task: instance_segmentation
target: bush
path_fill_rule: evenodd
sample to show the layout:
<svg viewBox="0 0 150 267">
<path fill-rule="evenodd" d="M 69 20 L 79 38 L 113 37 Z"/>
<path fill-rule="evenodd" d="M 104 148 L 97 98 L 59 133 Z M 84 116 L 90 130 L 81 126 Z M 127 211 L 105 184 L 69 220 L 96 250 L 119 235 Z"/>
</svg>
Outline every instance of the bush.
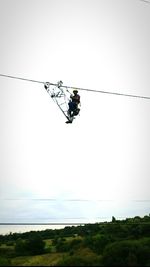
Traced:
<svg viewBox="0 0 150 267">
<path fill-rule="evenodd" d="M 102 263 L 103 261 L 104 266 L 146 266 L 148 262 L 150 259 L 150 249 L 148 246 L 144 246 L 138 241 L 127 240 L 125 241 L 121 241 L 115 242 L 107 246 L 104 251 L 103 256 Z"/>
<path fill-rule="evenodd" d="M 26 242 L 26 250 L 28 251 L 29 255 L 36 255 L 44 253 L 45 243 L 40 236 L 36 235 L 34 235 L 30 237 Z"/>
<path fill-rule="evenodd" d="M 90 257 L 74 256 L 76 255 L 72 256 L 68 256 L 64 257 L 61 261 L 58 262 L 56 266 L 101 266 L 100 263 L 100 262 L 99 258 L 94 256 L 95 257 L 91 256 L 93 257 Z"/>
<path fill-rule="evenodd" d="M 19 256 L 23 256 L 27 255 L 27 252 L 26 245 L 25 241 L 20 238 L 16 241 L 15 249 L 16 255 Z"/>
<path fill-rule="evenodd" d="M 14 242 L 12 241 L 8 241 L 6 244 L 6 246 L 14 246 Z"/>
<path fill-rule="evenodd" d="M 9 247 L 1 247 L 0 250 L 0 257 L 10 258 L 14 256 L 15 252 L 13 251 L 15 250 Z"/>
<path fill-rule="evenodd" d="M 45 252 L 44 247 L 45 249 L 45 243 L 40 236 L 36 235 L 31 235 L 31 237 L 27 240 L 18 239 L 15 246 L 15 250 L 16 254 L 20 256 L 31 255 L 36 255 L 41 254 Z"/>
<path fill-rule="evenodd" d="M 0 257 L 0 266 L 10 266 L 11 264 L 10 260 L 2 257 Z"/>
<path fill-rule="evenodd" d="M 85 237 L 84 245 L 88 247 L 94 251 L 96 253 L 101 254 L 103 251 L 106 245 L 111 241 L 108 236 L 102 235 L 97 235 L 93 236 L 90 236 L 86 238 Z"/>
</svg>

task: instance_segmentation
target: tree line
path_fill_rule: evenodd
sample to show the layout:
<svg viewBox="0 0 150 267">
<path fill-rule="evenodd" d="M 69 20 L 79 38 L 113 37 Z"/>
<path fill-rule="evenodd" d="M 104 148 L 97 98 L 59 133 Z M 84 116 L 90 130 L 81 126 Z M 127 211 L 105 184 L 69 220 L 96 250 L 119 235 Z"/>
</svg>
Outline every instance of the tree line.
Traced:
<svg viewBox="0 0 150 267">
<path fill-rule="evenodd" d="M 131 218 L 127 218 L 124 220 L 117 220 L 113 216 L 111 222 L 107 222 L 66 227 L 62 229 L 54 229 L 56 230 L 49 229 L 41 231 L 32 231 L 24 233 L 10 233 L 6 235 L 0 235 L 0 244 L 6 244 L 6 247 L 0 246 L 0 265 L 5 267 L 6 258 L 9 260 L 6 265 L 11 265 L 11 259 L 15 257 L 22 256 L 39 255 L 47 253 L 61 253 L 65 256 L 54 265 L 57 266 L 150 266 L 150 215 L 147 215 L 142 218 L 138 216 Z M 46 240 L 52 240 L 48 248 L 46 245 Z M 8 248 L 12 246 L 12 250 Z"/>
</svg>

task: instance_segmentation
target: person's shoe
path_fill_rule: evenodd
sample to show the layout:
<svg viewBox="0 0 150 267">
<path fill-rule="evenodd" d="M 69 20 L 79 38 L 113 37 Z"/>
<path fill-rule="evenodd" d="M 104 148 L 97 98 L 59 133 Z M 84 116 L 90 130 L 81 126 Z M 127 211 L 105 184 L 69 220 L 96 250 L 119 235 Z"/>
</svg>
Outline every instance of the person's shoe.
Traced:
<svg viewBox="0 0 150 267">
<path fill-rule="evenodd" d="M 65 122 L 68 124 L 73 122 L 69 120 Z"/>
</svg>

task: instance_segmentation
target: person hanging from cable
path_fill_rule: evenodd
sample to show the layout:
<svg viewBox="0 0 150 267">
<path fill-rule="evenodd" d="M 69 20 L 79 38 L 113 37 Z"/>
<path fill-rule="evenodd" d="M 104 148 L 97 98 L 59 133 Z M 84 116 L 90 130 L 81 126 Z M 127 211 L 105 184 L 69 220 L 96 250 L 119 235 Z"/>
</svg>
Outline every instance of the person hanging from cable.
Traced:
<svg viewBox="0 0 150 267">
<path fill-rule="evenodd" d="M 71 117 L 77 116 L 79 114 L 80 110 L 78 107 L 78 106 L 80 103 L 80 95 L 78 94 L 78 90 L 73 90 L 73 95 L 71 94 L 69 103 L 68 104 L 69 108 L 68 111 L 68 115 Z"/>
</svg>

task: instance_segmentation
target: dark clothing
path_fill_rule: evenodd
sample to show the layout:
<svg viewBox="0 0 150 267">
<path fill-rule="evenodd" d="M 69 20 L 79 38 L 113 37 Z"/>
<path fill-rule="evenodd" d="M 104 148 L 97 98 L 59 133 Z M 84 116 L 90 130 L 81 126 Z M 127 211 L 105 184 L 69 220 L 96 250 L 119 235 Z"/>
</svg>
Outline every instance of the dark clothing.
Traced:
<svg viewBox="0 0 150 267">
<path fill-rule="evenodd" d="M 78 105 L 80 102 L 80 96 L 77 94 L 72 95 L 70 97 L 71 99 L 68 104 L 69 105 L 69 109 L 68 112 L 70 116 L 77 116 L 79 114 L 80 108 L 79 110 Z"/>
<path fill-rule="evenodd" d="M 77 104 L 74 102 L 71 101 L 67 104 L 69 105 L 69 109 L 70 111 L 74 111 L 77 107 Z"/>
<path fill-rule="evenodd" d="M 80 97 L 77 93 L 76 95 L 71 96 L 72 102 L 76 103 L 78 105 L 80 102 Z"/>
</svg>

